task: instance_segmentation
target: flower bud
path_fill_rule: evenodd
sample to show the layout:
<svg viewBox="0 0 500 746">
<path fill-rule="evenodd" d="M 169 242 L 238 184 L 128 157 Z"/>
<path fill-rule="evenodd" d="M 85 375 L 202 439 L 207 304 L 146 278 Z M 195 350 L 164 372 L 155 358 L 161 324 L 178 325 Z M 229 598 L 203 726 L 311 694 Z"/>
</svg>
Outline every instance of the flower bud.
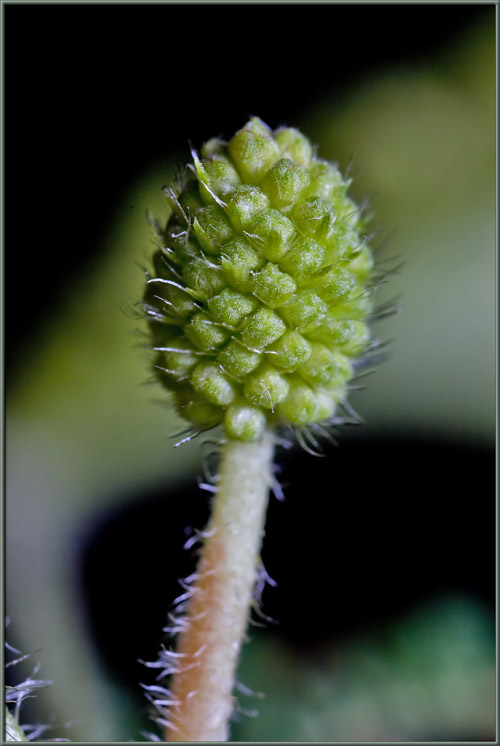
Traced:
<svg viewBox="0 0 500 746">
<path fill-rule="evenodd" d="M 373 309 L 370 285 L 374 263 L 359 210 L 347 193 L 348 185 L 336 166 L 316 157 L 310 141 L 295 128 L 282 127 L 274 132 L 258 118 L 253 118 L 227 142 L 212 139 L 201 149 L 201 158 L 193 153 L 194 165 L 185 186 L 176 193 L 171 189 L 164 190 L 173 212 L 160 236 L 162 244 L 155 254 L 142 303 L 155 352 L 154 371 L 161 384 L 172 392 L 179 413 L 201 430 L 221 424 L 228 437 L 248 442 L 260 438 L 265 428 L 286 425 L 301 427 L 332 420 L 338 403 L 345 398 L 356 360 L 371 341 L 367 320 Z"/>
</svg>

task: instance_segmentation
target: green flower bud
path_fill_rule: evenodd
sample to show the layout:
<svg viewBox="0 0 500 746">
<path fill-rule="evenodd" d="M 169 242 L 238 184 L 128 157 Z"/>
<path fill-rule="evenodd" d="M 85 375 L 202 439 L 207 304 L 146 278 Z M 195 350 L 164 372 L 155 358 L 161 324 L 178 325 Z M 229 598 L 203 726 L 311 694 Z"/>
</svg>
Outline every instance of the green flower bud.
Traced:
<svg viewBox="0 0 500 746">
<path fill-rule="evenodd" d="M 162 371 L 176 380 L 185 380 L 200 361 L 200 359 L 196 352 L 195 348 L 182 338 L 168 340 L 168 344 L 162 347 L 158 346 L 156 350 L 161 350 L 161 353 L 156 360 L 156 368 Z"/>
<path fill-rule="evenodd" d="M 317 294 L 328 303 L 334 303 L 347 296 L 355 286 L 355 278 L 349 271 L 337 268 L 330 271 L 327 275 L 323 277 L 317 289 Z"/>
<path fill-rule="evenodd" d="M 157 277 L 149 281 L 146 291 L 144 299 L 156 320 L 169 324 L 181 321 L 184 319 L 189 319 L 198 308 L 192 296 L 180 287 L 174 285 L 161 282 L 153 282 Z M 176 282 L 176 280 L 171 280 L 168 282 Z"/>
<path fill-rule="evenodd" d="M 331 317 L 326 319 L 318 326 L 309 332 L 309 338 L 320 341 L 327 346 L 339 349 L 345 354 L 355 357 L 360 355 L 368 344 L 370 340 L 370 334 L 367 324 L 360 321 L 348 319 L 338 321 Z"/>
<path fill-rule="evenodd" d="M 263 306 L 250 317 L 242 332 L 241 338 L 246 345 L 260 349 L 264 349 L 282 336 L 287 328 L 282 319 L 272 310 Z"/>
<path fill-rule="evenodd" d="M 229 340 L 230 336 L 229 332 L 222 328 L 220 324 L 214 320 L 212 316 L 202 311 L 194 314 L 185 328 L 185 335 L 198 349 L 207 351 L 216 349 L 220 347 Z"/>
<path fill-rule="evenodd" d="M 253 273 L 264 265 L 265 261 L 258 251 L 252 247 L 246 238 L 237 238 L 224 245 L 220 255 L 221 263 L 227 282 L 233 286 L 234 288 L 243 292 L 250 292 L 253 285 Z"/>
<path fill-rule="evenodd" d="M 209 361 L 203 361 L 194 370 L 191 377 L 191 382 L 195 390 L 204 395 L 209 402 L 221 406 L 227 406 L 235 399 L 235 390 L 229 380 L 221 371 L 217 364 Z"/>
<path fill-rule="evenodd" d="M 279 157 L 279 148 L 268 127 L 258 118 L 252 118 L 245 127 L 235 134 L 228 144 L 228 151 L 244 182 L 251 184 L 258 184 Z"/>
<path fill-rule="evenodd" d="M 354 289 L 344 301 L 331 307 L 331 313 L 333 317 L 339 320 L 341 319 L 360 320 L 368 316 L 372 308 L 372 300 L 370 295 L 360 296 L 355 294 L 356 292 L 356 285 Z"/>
<path fill-rule="evenodd" d="M 255 371 L 249 375 L 244 384 L 243 389 L 244 394 L 255 406 L 274 411 L 275 406 L 286 399 L 289 391 L 289 383 L 285 377 L 269 363 L 265 363 Z"/>
<path fill-rule="evenodd" d="M 208 301 L 208 308 L 214 318 L 225 325 L 235 327 L 239 326 L 244 319 L 254 310 L 258 304 L 257 299 L 252 296 L 245 295 L 231 288 L 225 288 L 222 292 Z"/>
<path fill-rule="evenodd" d="M 359 357 L 370 341 L 370 332 L 367 324 L 356 320 L 352 320 L 348 322 L 339 322 L 342 323 L 349 323 L 351 332 L 349 338 L 341 347 L 341 351 L 345 354 L 354 357 Z"/>
<path fill-rule="evenodd" d="M 255 296 L 265 303 L 270 308 L 275 308 L 281 305 L 293 295 L 296 290 L 296 284 L 292 277 L 279 269 L 277 265 L 269 261 L 264 268 L 255 275 L 252 289 Z"/>
<path fill-rule="evenodd" d="M 281 369 L 288 371 L 294 371 L 303 363 L 308 359 L 311 354 L 311 345 L 302 335 L 295 331 L 289 330 L 282 335 L 279 340 L 269 347 L 267 351 L 274 365 Z"/>
<path fill-rule="evenodd" d="M 228 193 L 242 182 L 236 170 L 229 159 L 219 154 L 215 154 L 203 162 L 203 166 L 205 174 L 206 182 L 210 184 L 210 190 L 208 190 L 204 183 L 205 179 L 199 182 L 199 192 L 205 204 L 213 204 L 213 194 L 223 199 Z"/>
<path fill-rule="evenodd" d="M 272 209 L 268 209 L 259 213 L 255 218 L 252 224 L 252 230 L 246 233 L 252 238 L 260 253 L 268 260 L 276 262 L 284 255 L 289 248 L 293 237 L 295 233 L 294 225 L 290 219 L 283 215 L 278 210 Z"/>
<path fill-rule="evenodd" d="M 309 187 L 306 191 L 305 197 L 318 197 L 325 200 L 330 200 L 335 191 L 344 187 L 344 183 L 340 171 L 331 163 L 321 160 L 312 162 L 309 168 L 310 178 L 310 183 Z"/>
<path fill-rule="evenodd" d="M 166 251 L 170 265 L 181 267 L 187 258 L 200 255 L 199 249 L 199 245 L 194 236 L 193 232 L 188 230 L 186 225 L 178 222 L 175 218 L 171 218 L 165 232 L 166 248 L 161 251 Z"/>
<path fill-rule="evenodd" d="M 226 286 L 226 281 L 223 273 L 219 268 L 215 268 L 202 259 L 197 257 L 186 261 L 182 268 L 182 278 L 186 284 L 195 292 L 196 298 L 206 301 L 220 291 Z"/>
<path fill-rule="evenodd" d="M 325 248 L 313 240 L 308 238 L 302 238 L 294 243 L 293 248 L 286 253 L 280 260 L 279 264 L 282 269 L 292 275 L 295 279 L 297 283 L 301 283 L 323 267 L 326 262 L 326 252 Z"/>
<path fill-rule="evenodd" d="M 270 169 L 264 178 L 262 185 L 263 190 L 268 196 L 273 207 L 281 209 L 291 205 L 296 201 L 309 183 L 310 179 L 308 169 L 295 165 L 290 159 L 282 158 Z"/>
<path fill-rule="evenodd" d="M 303 381 L 295 375 L 290 382 L 287 398 L 279 404 L 279 414 L 295 425 L 304 425 L 318 421 L 319 413 L 319 403 L 314 391 Z"/>
<path fill-rule="evenodd" d="M 199 208 L 203 207 L 205 201 L 202 194 L 197 181 L 190 181 L 186 186 L 184 191 L 178 196 L 178 202 L 184 211 L 185 214 L 194 214 Z"/>
<path fill-rule="evenodd" d="M 328 306 L 317 294 L 312 291 L 306 291 L 297 294 L 280 308 L 280 315 L 290 327 L 300 330 L 304 329 L 309 326 L 316 323 L 325 316 L 328 310 Z"/>
<path fill-rule="evenodd" d="M 357 277 L 358 281 L 365 282 L 369 277 L 373 269 L 374 263 L 373 257 L 370 250 L 365 245 L 350 261 L 348 267 L 350 272 Z"/>
<path fill-rule="evenodd" d="M 178 389 L 174 389 L 175 393 L 175 403 L 179 414 L 198 427 L 213 427 L 219 424 L 223 420 L 225 410 L 209 402 L 206 397 L 193 389 L 192 384 Z"/>
<path fill-rule="evenodd" d="M 223 348 L 216 358 L 218 362 L 233 379 L 243 379 L 258 367 L 262 360 L 262 354 L 246 347 L 234 336 L 229 343 Z"/>
<path fill-rule="evenodd" d="M 352 377 L 352 367 L 347 357 L 337 350 L 331 350 L 321 344 L 316 342 L 311 345 L 311 354 L 306 362 L 298 368 L 298 372 L 306 382 L 313 386 L 328 387 L 337 387 L 343 384 Z"/>
<path fill-rule="evenodd" d="M 193 228 L 201 248 L 208 254 L 213 255 L 220 254 L 221 246 L 236 235 L 228 218 L 222 209 L 216 205 L 210 205 L 197 211 L 196 217 L 193 223 Z"/>
<path fill-rule="evenodd" d="M 310 141 L 297 129 L 284 127 L 277 130 L 274 134 L 275 141 L 278 145 L 281 156 L 289 159 L 299 165 L 309 165 L 313 155 L 313 151 Z"/>
<path fill-rule="evenodd" d="M 252 406 L 246 401 L 231 404 L 226 411 L 224 422 L 227 435 L 231 438 L 244 441 L 253 441 L 259 437 L 264 431 L 266 424 L 266 418 L 262 410 L 257 407 Z"/>
<path fill-rule="evenodd" d="M 316 416 L 316 422 L 326 422 L 334 416 L 336 405 L 343 399 L 343 392 L 338 393 L 319 389 L 315 389 L 317 409 Z"/>
<path fill-rule="evenodd" d="M 226 210 L 234 227 L 240 231 L 248 229 L 257 214 L 269 206 L 269 201 L 267 197 L 259 188 L 246 185 L 233 189 L 226 204 Z"/>
<path fill-rule="evenodd" d="M 226 143 L 214 138 L 201 149 L 201 159 L 194 153 L 193 174 L 178 194 L 165 188 L 172 214 L 161 234 L 162 246 L 155 254 L 142 303 L 155 352 L 154 371 L 161 384 L 172 392 L 178 412 L 201 430 L 221 424 L 228 437 L 246 441 L 258 439 L 266 427 L 291 425 L 299 428 L 333 419 L 337 404 L 344 399 L 358 358 L 371 340 L 366 321 L 373 309 L 371 282 L 373 261 L 359 209 L 346 194 L 348 186 L 336 166 L 316 157 L 309 140 L 296 129 L 283 127 L 274 132 L 258 118 L 253 118 Z"/>
<path fill-rule="evenodd" d="M 302 234 L 314 239 L 321 243 L 329 239 L 333 236 L 337 219 L 333 206 L 329 202 L 318 197 L 298 203 L 293 210 L 293 216 L 296 226 Z"/>
</svg>

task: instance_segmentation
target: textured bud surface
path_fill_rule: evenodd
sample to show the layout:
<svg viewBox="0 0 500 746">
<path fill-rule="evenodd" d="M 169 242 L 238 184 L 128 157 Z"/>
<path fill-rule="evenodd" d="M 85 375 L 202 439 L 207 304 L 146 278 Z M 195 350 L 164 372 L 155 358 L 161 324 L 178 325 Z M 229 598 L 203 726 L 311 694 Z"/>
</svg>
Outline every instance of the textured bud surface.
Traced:
<svg viewBox="0 0 500 746">
<path fill-rule="evenodd" d="M 371 341 L 366 319 L 372 310 L 372 254 L 367 244 L 361 211 L 346 194 L 348 185 L 335 165 L 317 158 L 309 141 L 296 129 L 283 127 L 273 132 L 259 118 L 253 118 L 227 142 L 211 139 L 202 149 L 202 160 L 195 155 L 190 175 L 178 191 L 165 189 L 172 211 L 166 227 L 157 234 L 161 244 L 154 256 L 143 303 L 156 356 L 153 369 L 160 383 L 173 393 L 179 413 L 202 430 L 222 423 L 229 438 L 250 441 L 259 438 L 265 427 L 282 425 L 303 426 L 330 421 L 338 404 L 346 398 L 348 384 L 353 375 L 355 363 Z"/>
</svg>

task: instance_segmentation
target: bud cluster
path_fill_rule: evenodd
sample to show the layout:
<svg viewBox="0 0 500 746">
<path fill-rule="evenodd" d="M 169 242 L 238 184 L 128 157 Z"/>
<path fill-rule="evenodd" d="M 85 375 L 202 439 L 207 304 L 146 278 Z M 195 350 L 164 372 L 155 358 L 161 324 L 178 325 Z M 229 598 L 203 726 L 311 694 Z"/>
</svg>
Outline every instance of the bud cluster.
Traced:
<svg viewBox="0 0 500 746">
<path fill-rule="evenodd" d="M 345 399 L 355 360 L 365 350 L 370 338 L 366 320 L 372 309 L 370 286 L 373 264 L 372 254 L 363 235 L 364 223 L 358 207 L 347 195 L 348 183 L 333 164 L 317 158 L 309 141 L 296 129 L 285 127 L 272 131 L 259 119 L 253 118 L 227 142 L 211 139 L 202 149 L 200 158 L 194 153 L 191 173 L 178 191 L 165 190 L 173 210 L 166 226 L 159 233 L 161 245 L 154 256 L 143 302 L 155 354 L 154 371 L 161 383 L 173 393 L 179 413 L 202 430 L 222 423 L 229 438 L 247 441 L 258 439 L 266 426 L 282 425 L 302 426 L 332 420 L 337 404 Z"/>
</svg>

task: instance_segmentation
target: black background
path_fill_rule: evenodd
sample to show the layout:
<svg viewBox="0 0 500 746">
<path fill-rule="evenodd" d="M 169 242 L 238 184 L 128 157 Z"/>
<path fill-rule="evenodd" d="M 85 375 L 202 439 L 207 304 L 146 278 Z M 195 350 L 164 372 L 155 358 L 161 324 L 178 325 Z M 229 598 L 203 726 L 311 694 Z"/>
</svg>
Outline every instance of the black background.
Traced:
<svg viewBox="0 0 500 746">
<path fill-rule="evenodd" d="M 145 4 L 4 5 L 4 199 L 6 368 L 9 375 L 30 353 L 40 329 L 59 311 L 75 277 L 91 265 L 114 212 L 138 174 L 152 164 L 188 157 L 187 141 L 197 145 L 214 135 L 230 136 L 251 115 L 258 115 L 274 127 L 294 123 L 325 93 L 334 101 L 378 68 L 428 60 L 480 18 L 489 15 L 493 22 L 494 6 L 471 5 L 213 4 Z"/>
<path fill-rule="evenodd" d="M 385 436 L 349 438 L 344 428 L 338 432 L 339 448 L 323 443 L 325 458 L 318 458 L 301 451 L 278 451 L 276 460 L 285 500 L 270 499 L 262 557 L 266 570 L 278 585 L 264 587 L 261 611 L 275 621 L 269 625 L 266 635 L 276 635 L 299 655 L 317 655 L 321 647 L 386 624 L 426 602 L 455 595 L 476 600 L 493 615 L 495 606 L 495 515 L 493 450 L 444 443 L 437 440 Z M 182 590 L 177 580 L 188 576 L 196 569 L 196 548 L 189 553 L 183 545 L 194 529 L 202 529 L 208 520 L 210 496 L 200 490 L 194 478 L 177 485 L 167 484 L 157 490 L 129 496 L 124 507 L 112 510 L 88 534 L 82 557 L 81 582 L 89 613 L 90 626 L 102 657 L 118 680 L 138 696 L 136 680 L 145 681 L 149 673 L 136 660 L 156 660 L 168 609 Z M 127 614 L 121 613 L 126 602 Z"/>
</svg>

